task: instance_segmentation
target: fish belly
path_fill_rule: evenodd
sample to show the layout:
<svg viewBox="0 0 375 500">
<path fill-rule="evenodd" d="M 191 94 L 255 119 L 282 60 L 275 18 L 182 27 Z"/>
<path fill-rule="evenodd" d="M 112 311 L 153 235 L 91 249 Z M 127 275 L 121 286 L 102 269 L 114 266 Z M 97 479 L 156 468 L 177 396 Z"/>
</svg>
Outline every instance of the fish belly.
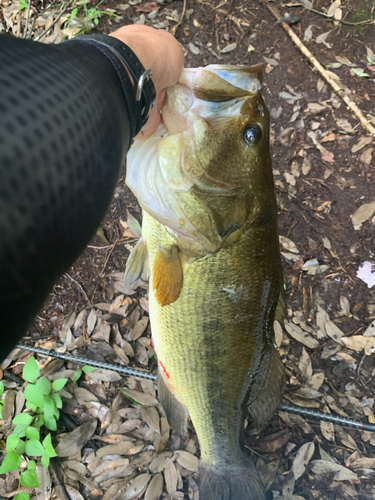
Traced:
<svg viewBox="0 0 375 500">
<path fill-rule="evenodd" d="M 179 297 L 174 303 L 163 307 L 158 304 L 151 286 L 150 291 L 150 315 L 154 344 L 166 384 L 181 403 L 187 407 L 199 439 L 202 459 L 213 467 L 219 467 L 229 463 L 235 465 L 243 460 L 243 453 L 241 449 L 241 433 L 245 408 L 249 400 L 254 399 L 266 382 L 267 371 L 264 365 L 269 363 L 270 352 L 273 348 L 272 327 L 274 309 L 277 303 L 281 277 L 278 256 L 278 244 L 276 233 L 271 235 L 268 227 L 252 231 L 248 231 L 232 246 L 197 259 L 192 259 L 183 265 L 183 286 Z M 158 249 L 172 243 L 172 239 L 162 225 L 145 213 L 143 225 L 143 232 L 148 250 L 151 274 L 150 279 L 151 285 L 153 264 Z"/>
</svg>

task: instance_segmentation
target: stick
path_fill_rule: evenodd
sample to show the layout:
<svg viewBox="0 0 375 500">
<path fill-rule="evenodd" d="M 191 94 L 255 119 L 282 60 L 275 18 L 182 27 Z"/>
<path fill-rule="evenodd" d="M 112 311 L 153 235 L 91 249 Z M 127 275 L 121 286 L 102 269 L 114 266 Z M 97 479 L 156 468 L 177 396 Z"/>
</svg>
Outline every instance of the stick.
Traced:
<svg viewBox="0 0 375 500">
<path fill-rule="evenodd" d="M 66 11 L 70 6 L 72 4 L 73 0 L 70 0 L 65 6 L 49 27 L 44 30 L 41 34 L 34 39 L 34 41 L 38 41 L 48 33 L 59 20 Z"/>
<path fill-rule="evenodd" d="M 349 109 L 353 112 L 360 122 L 363 127 L 375 138 L 375 128 L 365 117 L 362 112 L 355 103 L 355 102 L 350 99 L 339 86 L 327 73 L 323 67 L 297 36 L 287 23 L 282 22 L 281 25 L 288 34 L 297 47 L 308 59 L 317 70 L 343 100 Z M 278 19 L 281 17 L 277 8 L 267 3 L 267 7 L 275 18 Z"/>
<path fill-rule="evenodd" d="M 23 38 L 25 39 L 27 35 L 29 21 L 30 15 L 31 0 L 28 0 L 28 6 L 27 10 L 26 21 L 24 31 Z"/>
<path fill-rule="evenodd" d="M 181 16 L 179 21 L 175 27 L 171 30 L 174 36 L 178 28 L 181 24 L 183 20 L 185 14 L 186 8 L 186 0 L 184 0 L 183 8 Z"/>
</svg>

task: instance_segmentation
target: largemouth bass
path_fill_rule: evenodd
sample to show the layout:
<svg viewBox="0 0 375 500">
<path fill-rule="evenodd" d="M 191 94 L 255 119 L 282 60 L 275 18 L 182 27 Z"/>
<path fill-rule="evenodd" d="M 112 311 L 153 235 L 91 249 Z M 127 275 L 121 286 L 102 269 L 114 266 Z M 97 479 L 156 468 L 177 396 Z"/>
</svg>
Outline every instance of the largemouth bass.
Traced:
<svg viewBox="0 0 375 500">
<path fill-rule="evenodd" d="M 244 417 L 249 413 L 254 427 L 262 428 L 278 406 L 284 384 L 284 369 L 274 345 L 273 321 L 283 282 L 276 223 L 277 210 L 269 148 L 269 114 L 261 95 L 261 67 L 212 65 L 205 68 L 184 70 L 179 83 L 168 89 L 162 113 L 164 124 L 148 139 L 135 141 L 128 155 L 127 183 L 137 197 L 143 209 L 143 234 L 128 261 L 125 277 L 125 288 L 130 287 L 145 275 L 145 261 L 148 256 L 150 279 L 149 299 L 152 334 L 159 365 L 158 394 L 171 426 L 183 434 L 187 431 L 187 419 L 189 414 L 198 437 L 201 451 L 199 478 L 201 500 L 265 500 L 264 488 L 255 466 L 243 450 Z"/>
</svg>

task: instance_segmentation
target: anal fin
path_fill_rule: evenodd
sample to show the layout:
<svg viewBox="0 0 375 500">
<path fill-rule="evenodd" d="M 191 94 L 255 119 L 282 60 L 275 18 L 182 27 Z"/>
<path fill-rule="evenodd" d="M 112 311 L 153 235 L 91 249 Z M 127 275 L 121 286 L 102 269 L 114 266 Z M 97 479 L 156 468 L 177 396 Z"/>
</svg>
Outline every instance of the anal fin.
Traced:
<svg viewBox="0 0 375 500">
<path fill-rule="evenodd" d="M 153 290 L 156 290 L 155 295 L 156 299 L 161 306 L 169 305 L 177 300 L 181 291 L 183 283 L 183 272 L 181 263 L 178 252 L 178 247 L 174 245 L 166 249 L 159 249 L 156 255 L 153 267 Z"/>
<path fill-rule="evenodd" d="M 179 402 L 166 383 L 163 374 L 159 368 L 158 379 L 158 398 L 166 414 L 167 419 L 171 427 L 178 432 L 181 436 L 185 436 L 187 433 L 187 429 L 188 411 L 185 405 Z"/>
<path fill-rule="evenodd" d="M 136 288 L 148 280 L 149 269 L 148 266 L 148 255 L 146 243 L 144 242 L 143 238 L 140 238 L 130 254 L 127 261 L 126 266 L 124 280 L 125 294 L 130 294 L 134 292 Z"/>
</svg>

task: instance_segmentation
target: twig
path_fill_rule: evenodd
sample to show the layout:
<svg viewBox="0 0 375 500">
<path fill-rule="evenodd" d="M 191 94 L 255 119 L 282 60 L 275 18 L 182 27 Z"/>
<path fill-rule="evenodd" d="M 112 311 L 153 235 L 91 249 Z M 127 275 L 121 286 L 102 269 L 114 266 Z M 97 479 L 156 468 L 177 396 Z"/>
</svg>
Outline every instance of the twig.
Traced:
<svg viewBox="0 0 375 500">
<path fill-rule="evenodd" d="M 68 278 L 78 286 L 85 298 L 90 306 L 92 307 L 91 301 L 89 299 L 86 293 L 80 283 L 78 282 L 67 273 L 65 273 L 65 277 L 67 277 Z"/>
<path fill-rule="evenodd" d="M 288 34 L 297 47 L 308 59 L 317 70 L 343 100 L 349 109 L 353 112 L 360 122 L 363 127 L 375 138 L 375 129 L 365 117 L 354 101 L 352 101 L 332 78 L 327 73 L 323 67 L 297 36 L 287 23 L 282 22 L 281 25 Z M 276 19 L 280 19 L 280 13 L 277 8 L 266 2 L 267 7 Z"/>
<path fill-rule="evenodd" d="M 100 274 L 102 275 L 103 274 L 106 267 L 109 259 L 115 247 L 118 242 L 118 240 L 116 240 L 113 245 L 107 257 Z"/>
<path fill-rule="evenodd" d="M 182 13 L 179 22 L 173 28 L 171 31 L 174 36 L 178 28 L 181 24 L 185 15 L 186 7 L 186 0 L 184 0 Z"/>
<path fill-rule="evenodd" d="M 33 17 L 33 21 L 31 26 L 29 34 L 30 35 L 29 37 L 27 33 L 26 35 L 26 38 L 31 38 L 34 27 L 37 19 L 41 16 L 46 13 L 47 10 L 54 6 L 56 2 L 54 1 L 46 7 L 43 11 L 38 13 Z"/>
<path fill-rule="evenodd" d="M 28 0 L 28 5 L 26 19 L 24 31 L 23 38 L 25 39 L 27 34 L 29 21 L 30 14 L 31 0 Z"/>
<path fill-rule="evenodd" d="M 59 21 L 62 16 L 70 6 L 72 4 L 73 0 L 70 0 L 65 6 L 58 16 L 56 18 L 51 24 L 48 28 L 47 28 L 38 36 L 34 39 L 34 41 L 38 41 L 48 33 L 55 24 Z"/>
<path fill-rule="evenodd" d="M 302 7 L 310 11 L 321 15 L 333 21 L 337 21 L 340 23 L 347 25 L 352 25 L 352 26 L 364 24 L 375 24 L 375 20 L 371 19 L 372 20 L 367 20 L 356 22 L 349 22 L 344 20 L 338 19 L 336 19 L 331 15 L 326 14 L 320 11 L 313 8 L 310 8 L 302 4 L 298 4 Z"/>
</svg>

